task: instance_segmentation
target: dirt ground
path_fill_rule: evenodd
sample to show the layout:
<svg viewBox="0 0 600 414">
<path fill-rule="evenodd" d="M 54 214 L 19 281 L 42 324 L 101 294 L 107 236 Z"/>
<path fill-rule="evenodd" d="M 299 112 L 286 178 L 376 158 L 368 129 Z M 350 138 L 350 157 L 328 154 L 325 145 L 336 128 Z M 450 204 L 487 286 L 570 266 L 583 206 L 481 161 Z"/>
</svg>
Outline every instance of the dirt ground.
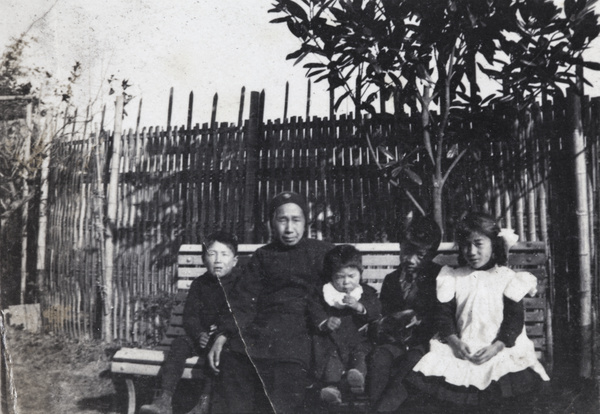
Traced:
<svg viewBox="0 0 600 414">
<path fill-rule="evenodd" d="M 75 341 L 52 335 L 37 335 L 10 327 L 7 333 L 9 350 L 12 361 L 12 372 L 17 393 L 16 410 L 11 412 L 22 414 L 66 414 L 70 413 L 93 414 L 103 413 L 107 414 L 118 413 L 114 388 L 109 375 L 109 351 L 107 345 L 91 341 Z M 560 373 L 555 370 L 550 389 L 547 393 L 536 398 L 526 407 L 512 407 L 510 413 L 560 414 L 600 413 L 599 394 L 592 383 L 578 381 L 569 369 L 562 369 Z M 422 411 L 412 405 L 402 412 L 417 413 Z"/>
<path fill-rule="evenodd" d="M 37 335 L 10 327 L 7 331 L 7 343 L 12 361 L 12 371 L 17 397 L 15 414 L 56 414 L 79 413 L 91 414 L 104 413 L 116 413 L 113 400 L 115 392 L 108 372 L 109 360 L 105 353 L 106 345 L 93 341 L 79 342 L 51 335 Z"/>
</svg>

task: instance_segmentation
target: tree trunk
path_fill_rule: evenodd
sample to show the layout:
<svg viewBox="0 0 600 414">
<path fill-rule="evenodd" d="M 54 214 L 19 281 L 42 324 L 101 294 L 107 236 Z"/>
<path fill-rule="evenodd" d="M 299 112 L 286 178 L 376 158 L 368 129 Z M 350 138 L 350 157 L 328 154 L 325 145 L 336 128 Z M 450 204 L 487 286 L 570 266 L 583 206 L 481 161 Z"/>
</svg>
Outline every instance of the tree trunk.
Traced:
<svg viewBox="0 0 600 414">
<path fill-rule="evenodd" d="M 45 130 L 40 138 L 42 141 L 42 147 L 46 154 L 41 166 L 41 175 L 40 179 L 41 183 L 39 207 L 38 229 L 37 248 L 36 271 L 36 299 L 39 303 L 43 299 L 44 293 L 44 284 L 46 281 L 46 241 L 48 222 L 47 206 L 49 190 L 48 185 L 49 168 L 51 155 L 50 141 L 50 137 L 53 136 L 54 131 Z"/>
<path fill-rule="evenodd" d="M 113 290 L 115 237 L 117 233 L 116 223 L 117 215 L 118 187 L 121 150 L 121 141 L 123 110 L 123 96 L 119 95 L 116 99 L 115 112 L 115 125 L 114 129 L 109 183 L 107 190 L 107 215 L 105 236 L 104 303 L 104 313 L 103 317 L 104 333 L 104 340 L 111 343 L 113 339 Z"/>
<path fill-rule="evenodd" d="M 587 185 L 588 178 L 581 112 L 581 99 L 576 91 L 570 90 L 568 107 L 572 141 L 572 152 L 574 159 L 574 171 L 576 198 L 576 204 L 579 268 L 579 288 L 580 317 L 579 319 L 581 347 L 580 356 L 579 375 L 584 378 L 590 378 L 592 370 L 592 323 L 591 300 L 591 287 L 590 238 Z"/>
<path fill-rule="evenodd" d="M 20 297 L 20 303 L 24 305 L 27 285 L 27 255 L 28 235 L 27 231 L 28 225 L 28 216 L 29 202 L 25 201 L 22 208 L 22 220 L 21 224 L 22 228 L 21 233 L 21 274 Z M 32 103 L 28 102 L 26 109 L 26 125 L 27 131 L 23 146 L 23 161 L 27 166 L 29 163 L 33 128 L 32 117 Z M 23 180 L 22 197 L 25 200 L 29 197 L 29 187 L 28 182 L 29 176 L 28 169 L 25 167 L 23 174 Z"/>
</svg>

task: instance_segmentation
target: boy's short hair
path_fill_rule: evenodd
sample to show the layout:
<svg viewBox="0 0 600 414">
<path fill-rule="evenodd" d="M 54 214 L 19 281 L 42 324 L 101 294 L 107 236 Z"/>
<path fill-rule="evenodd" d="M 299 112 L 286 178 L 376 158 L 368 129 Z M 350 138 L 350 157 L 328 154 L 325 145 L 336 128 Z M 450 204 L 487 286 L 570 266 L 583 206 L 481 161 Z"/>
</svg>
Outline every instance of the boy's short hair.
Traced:
<svg viewBox="0 0 600 414">
<path fill-rule="evenodd" d="M 231 249 L 235 257 L 237 255 L 238 245 L 238 241 L 236 236 L 230 233 L 225 231 L 219 230 L 208 235 L 205 239 L 203 243 L 203 254 L 206 254 L 207 250 L 211 246 L 216 242 L 222 243 Z"/>
<path fill-rule="evenodd" d="M 425 249 L 432 252 L 436 252 L 441 242 L 442 233 L 439 226 L 431 216 L 418 216 L 411 220 L 406 229 L 398 235 L 399 243 L 408 243 L 421 249 Z"/>
<path fill-rule="evenodd" d="M 345 267 L 355 267 L 362 275 L 363 268 L 362 259 L 362 255 L 353 245 L 339 245 L 330 250 L 324 257 L 324 267 L 323 269 L 325 277 L 331 278 L 336 272 Z"/>
</svg>

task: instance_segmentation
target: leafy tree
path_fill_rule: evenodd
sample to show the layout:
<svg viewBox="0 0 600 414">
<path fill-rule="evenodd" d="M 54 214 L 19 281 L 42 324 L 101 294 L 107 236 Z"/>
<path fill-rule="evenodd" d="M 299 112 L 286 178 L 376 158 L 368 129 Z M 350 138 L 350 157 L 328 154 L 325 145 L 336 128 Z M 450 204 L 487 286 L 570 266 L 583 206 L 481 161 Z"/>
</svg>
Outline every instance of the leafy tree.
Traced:
<svg viewBox="0 0 600 414">
<path fill-rule="evenodd" d="M 566 0 L 563 10 L 549 0 L 275 0 L 271 12 L 282 15 L 271 22 L 286 24 L 292 34 L 301 41 L 300 48 L 286 56 L 297 63 L 308 57 L 310 61 L 304 64 L 308 76 L 320 81 L 327 80 L 332 90 L 343 90 L 335 102 L 335 109 L 346 99 L 352 99 L 358 111 L 365 111 L 376 117 L 386 116 L 382 106 L 377 110 L 375 103 L 393 98 L 395 120 L 401 125 L 406 119 L 404 107 L 408 107 L 412 116 L 420 120 L 420 139 L 418 143 L 407 142 L 407 154 L 417 144 L 415 154 L 424 155 L 428 161 L 420 171 L 413 171 L 413 163 L 406 157 L 387 163 L 395 179 L 403 178 L 418 185 L 427 184 L 435 219 L 442 226 L 443 191 L 449 175 L 463 157 L 485 140 L 482 131 L 498 108 L 523 110 L 531 106 L 541 92 L 558 93 L 566 86 L 576 86 L 574 66 L 580 65 L 600 70 L 600 64 L 583 61 L 582 53 L 599 32 L 597 18 L 592 9 L 594 1 Z M 479 85 L 482 80 L 496 84 L 495 91 L 483 97 Z M 468 135 L 459 127 L 462 120 L 472 123 L 474 127 Z M 379 145 L 378 150 L 393 158 Z"/>
<path fill-rule="evenodd" d="M 23 34 L 9 43 L 0 57 L 0 244 L 9 243 L 15 247 L 20 245 L 16 240 L 21 240 L 21 287 L 20 302 L 24 303 L 27 275 L 27 230 L 28 222 L 34 219 L 28 217 L 29 201 L 38 194 L 41 187 L 40 177 L 45 161 L 50 155 L 50 147 L 53 137 L 60 135 L 66 126 L 75 122 L 66 114 L 71 108 L 70 99 L 73 93 L 72 86 L 78 79 L 81 68 L 80 63 L 75 63 L 66 82 L 60 82 L 44 69 L 27 63 L 24 58 L 25 52 L 31 41 L 27 34 Z M 2 258 L 2 275 L 16 274 L 12 268 L 18 259 L 15 254 L 19 249 L 12 248 L 13 259 Z M 63 124 L 59 130 L 54 130 L 56 126 L 54 122 L 58 117 L 62 118 Z"/>
</svg>

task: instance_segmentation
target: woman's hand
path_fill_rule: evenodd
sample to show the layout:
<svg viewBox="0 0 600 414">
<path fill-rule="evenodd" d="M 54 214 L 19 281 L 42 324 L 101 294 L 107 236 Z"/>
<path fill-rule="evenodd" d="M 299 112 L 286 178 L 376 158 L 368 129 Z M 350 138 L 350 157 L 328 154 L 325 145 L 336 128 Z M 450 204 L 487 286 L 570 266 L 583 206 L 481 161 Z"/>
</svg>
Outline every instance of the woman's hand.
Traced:
<svg viewBox="0 0 600 414">
<path fill-rule="evenodd" d="M 220 364 L 220 357 L 223 347 L 228 339 L 224 336 L 220 334 L 215 340 L 207 356 L 208 362 L 210 367 L 216 375 L 220 372 L 219 366 Z"/>
<path fill-rule="evenodd" d="M 455 333 L 446 338 L 447 343 L 451 348 L 455 356 L 460 359 L 467 360 L 471 361 L 471 351 L 467 344 L 460 339 Z"/>
<path fill-rule="evenodd" d="M 471 361 L 476 364 L 480 365 L 490 360 L 501 351 L 505 348 L 505 344 L 501 341 L 496 341 L 496 342 L 479 350 L 471 357 Z"/>
</svg>

